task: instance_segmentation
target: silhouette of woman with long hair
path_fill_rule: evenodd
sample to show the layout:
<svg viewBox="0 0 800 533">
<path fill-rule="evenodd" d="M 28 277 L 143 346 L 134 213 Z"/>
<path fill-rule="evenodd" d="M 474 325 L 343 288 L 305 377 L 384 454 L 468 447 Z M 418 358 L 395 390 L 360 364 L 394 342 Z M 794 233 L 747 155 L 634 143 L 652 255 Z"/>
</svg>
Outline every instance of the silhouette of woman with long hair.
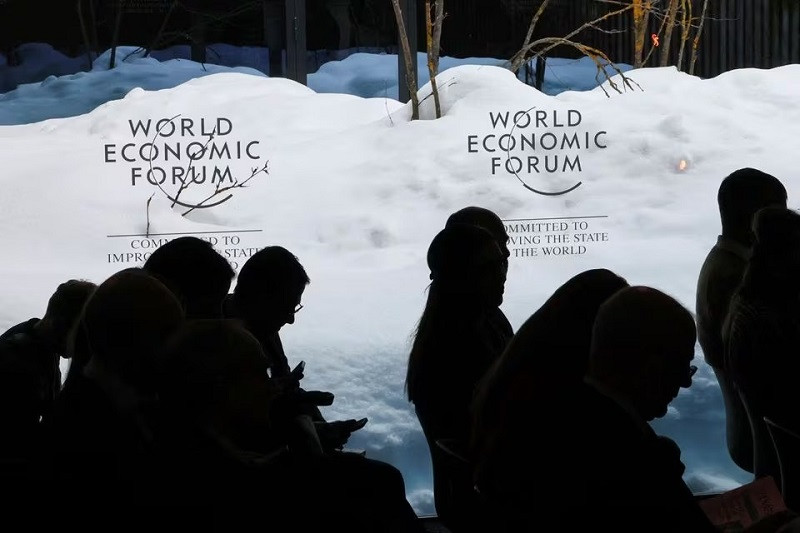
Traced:
<svg viewBox="0 0 800 533">
<path fill-rule="evenodd" d="M 521 495 L 530 478 L 524 471 L 523 457 L 531 457 L 535 465 L 545 459 L 535 454 L 536 443 L 527 438 L 533 422 L 537 428 L 551 428 L 560 421 L 559 406 L 569 404 L 583 381 L 587 369 L 594 320 L 600 306 L 612 295 L 628 285 L 623 278 L 606 269 L 595 269 L 580 273 L 563 284 L 520 328 L 501 357 L 495 363 L 480 383 L 473 408 L 472 454 L 475 459 L 475 480 L 482 493 L 490 497 L 502 491 L 503 499 L 512 493 Z M 535 439 L 540 442 L 547 437 L 540 433 Z"/>
<path fill-rule="evenodd" d="M 476 384 L 506 346 L 510 336 L 498 328 L 492 318 L 502 301 L 506 276 L 505 258 L 492 235 L 484 229 L 476 226 L 455 224 L 442 230 L 432 241 L 427 256 L 431 280 L 426 305 L 418 325 L 409 358 L 406 385 L 409 400 L 414 403 L 415 409 L 430 449 L 433 467 L 435 504 L 438 514 L 445 522 L 458 513 L 454 485 L 462 485 L 451 477 L 447 458 L 435 443 L 440 439 L 454 439 L 466 444 L 470 433 L 470 406 Z M 471 490 L 471 485 L 466 478 L 466 490 Z"/>
</svg>

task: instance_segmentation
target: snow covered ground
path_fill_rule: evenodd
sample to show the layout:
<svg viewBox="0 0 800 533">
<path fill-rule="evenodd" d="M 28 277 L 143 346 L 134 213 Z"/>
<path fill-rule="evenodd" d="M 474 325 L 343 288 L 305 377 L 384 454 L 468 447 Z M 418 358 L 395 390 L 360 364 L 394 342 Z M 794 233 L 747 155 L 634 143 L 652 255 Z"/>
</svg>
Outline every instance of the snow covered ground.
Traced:
<svg viewBox="0 0 800 533">
<path fill-rule="evenodd" d="M 388 90 L 373 83 L 370 98 L 316 91 L 284 79 L 271 79 L 251 71 L 206 71 L 190 62 L 137 59 L 119 68 L 53 78 L 0 95 L 0 135 L 1 183 L 4 193 L 0 203 L 0 295 L 0 328 L 41 313 L 51 291 L 64 279 L 81 276 L 98 282 L 123 267 L 139 264 L 149 249 L 178 234 L 193 232 L 209 239 L 237 266 L 262 245 L 280 244 L 295 252 L 312 277 L 296 324 L 284 328 L 284 342 L 291 362 L 307 361 L 304 387 L 334 391 L 337 401 L 325 411 L 328 418 L 368 416 L 370 421 L 349 443 L 402 469 L 413 505 L 421 514 L 433 512 L 428 452 L 414 414 L 402 392 L 410 335 L 423 307 L 428 279 L 426 248 L 451 212 L 470 204 L 488 207 L 505 219 L 515 243 L 503 308 L 517 327 L 563 282 L 583 269 L 609 267 L 633 283 L 665 289 L 692 310 L 697 274 L 719 231 L 716 192 L 721 179 L 735 169 L 751 165 L 776 175 L 786 184 L 793 208 L 800 188 L 794 155 L 800 130 L 800 64 L 768 70 L 744 69 L 704 81 L 667 68 L 627 72 L 639 87 L 607 97 L 601 89 L 543 94 L 519 82 L 512 73 L 491 64 L 458 66 L 441 73 L 444 118 L 411 122 L 409 108 L 390 98 L 374 97 Z M 681 445 L 689 483 L 696 491 L 730 488 L 750 479 L 728 459 L 724 444 L 724 412 L 716 380 L 698 352 L 695 385 L 679 394 L 666 417 L 653 425 Z M 324 87 L 369 87 L 359 70 L 369 59 L 379 65 L 362 72 L 379 72 L 380 58 L 354 58 L 355 71 L 340 75 L 348 60 L 322 68 L 317 78 Z M 169 207 L 180 186 L 175 176 L 193 175 L 197 181 L 179 197 L 188 206 L 203 204 L 221 178 L 226 186 L 256 172 L 246 188 L 229 189 L 230 198 L 213 208 Z M 432 118 L 433 99 L 423 103 L 423 119 Z M 554 196 L 533 193 L 565 191 L 580 184 L 568 193 Z M 567 69 L 563 77 L 580 78 L 582 74 Z"/>
<path fill-rule="evenodd" d="M 189 46 L 177 46 L 153 52 L 151 57 L 143 57 L 143 49 L 130 46 L 117 48 L 117 62 L 124 61 L 123 68 L 108 70 L 111 53 L 107 52 L 94 60 L 89 70 L 87 56 L 70 58 L 46 44 L 28 43 L 16 49 L 17 62 L 13 67 L 0 53 L 0 125 L 13 125 L 85 114 L 105 102 L 122 98 L 133 88 L 156 90 L 173 87 L 192 79 L 222 72 L 239 72 L 260 76 L 269 72 L 268 51 L 264 48 L 238 47 L 222 44 L 209 46 L 208 63 L 202 65 L 189 60 Z M 355 53 L 340 61 L 328 61 L 308 76 L 308 86 L 320 93 L 343 93 L 367 98 L 376 97 L 398 99 L 397 55 L 387 54 Z M 543 90 L 546 94 L 557 94 L 566 90 L 590 90 L 599 84 L 595 63 L 586 58 L 578 60 L 554 58 L 548 60 Z M 459 65 L 484 65 L 503 66 L 504 60 L 489 58 L 460 58 L 442 57 L 440 72 Z M 430 81 L 424 55 L 419 53 L 418 76 L 421 86 Z M 629 70 L 630 66 L 620 64 L 621 71 Z"/>
</svg>

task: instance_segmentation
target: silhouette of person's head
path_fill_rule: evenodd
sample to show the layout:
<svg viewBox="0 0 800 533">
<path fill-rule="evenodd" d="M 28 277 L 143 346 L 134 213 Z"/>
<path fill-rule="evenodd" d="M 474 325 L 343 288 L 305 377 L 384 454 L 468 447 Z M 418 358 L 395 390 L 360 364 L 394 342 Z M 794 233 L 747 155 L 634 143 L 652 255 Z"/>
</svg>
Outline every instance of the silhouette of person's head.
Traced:
<svg viewBox="0 0 800 533">
<path fill-rule="evenodd" d="M 800 287 L 800 214 L 790 209 L 776 208 L 766 208 L 759 211 L 754 218 L 753 225 L 754 238 L 753 253 L 746 270 L 741 293 L 748 297 L 775 298 L 797 301 Z"/>
<path fill-rule="evenodd" d="M 489 209 L 475 206 L 470 206 L 462 209 L 451 214 L 446 223 L 445 227 L 450 227 L 454 225 L 461 224 L 472 225 L 481 227 L 490 232 L 496 241 L 505 258 L 510 257 L 510 252 L 507 245 L 509 238 L 502 221 L 499 216 Z"/>
<path fill-rule="evenodd" d="M 222 318 L 222 303 L 228 292 L 235 273 L 228 261 L 217 252 L 209 242 L 190 236 L 184 236 L 170 241 L 155 250 L 145 263 L 143 269 L 162 281 L 184 305 L 187 318 Z"/>
<path fill-rule="evenodd" d="M 505 259 L 491 233 L 479 226 L 455 224 L 445 228 L 435 236 L 427 252 L 427 261 L 431 274 L 431 296 L 435 294 L 443 299 L 466 301 L 483 306 L 496 307 L 502 303 L 506 276 Z"/>
<path fill-rule="evenodd" d="M 281 246 L 270 246 L 258 251 L 242 266 L 234 292 L 233 303 L 238 317 L 243 319 L 249 328 L 267 332 L 277 332 L 285 325 L 294 323 L 296 313 L 302 308 L 301 301 L 305 288 L 311 281 L 296 256 Z"/>
<path fill-rule="evenodd" d="M 499 432 L 510 431 L 508 424 L 517 425 L 518 410 L 526 412 L 545 406 L 557 395 L 568 394 L 581 384 L 587 369 L 594 321 L 601 304 L 618 291 L 628 286 L 624 279 L 607 269 L 595 269 L 580 273 L 563 284 L 519 329 L 500 358 L 491 367 L 479 384 L 474 401 L 473 434 L 473 445 L 481 449 L 491 447 Z"/>
<path fill-rule="evenodd" d="M 601 306 L 594 324 L 591 350 L 587 375 L 627 403 L 644 420 L 648 421 L 665 415 L 669 404 L 677 395 L 680 389 L 689 387 L 697 368 L 689 363 L 693 360 L 696 335 L 695 324 L 691 313 L 672 297 L 650 287 L 635 286 L 620 290 Z"/>
<path fill-rule="evenodd" d="M 406 384 L 409 401 L 416 402 L 420 394 L 431 387 L 422 368 L 429 364 L 440 364 L 444 359 L 435 353 L 440 350 L 431 346 L 444 342 L 452 344 L 452 328 L 462 330 L 467 323 L 486 312 L 496 308 L 502 303 L 506 273 L 505 259 L 491 233 L 479 226 L 459 224 L 453 224 L 440 231 L 431 242 L 427 254 L 431 282 L 425 307 L 416 329 L 407 369 Z M 486 332 L 470 322 L 474 335 Z"/>
<path fill-rule="evenodd" d="M 152 386 L 153 374 L 153 358 L 156 351 L 180 325 L 184 316 L 181 305 L 172 293 L 159 281 L 140 269 L 127 269 L 111 276 L 98 287 L 89 299 L 85 307 L 83 321 L 86 334 L 85 339 L 91 354 L 90 364 L 116 376 L 119 380 L 139 390 L 147 390 Z"/>
<path fill-rule="evenodd" d="M 158 358 L 158 383 L 159 397 L 172 412 L 198 426 L 213 430 L 216 435 L 232 442 L 237 448 L 262 452 L 269 440 L 269 408 L 273 392 L 269 385 L 266 360 L 259 342 L 234 320 L 200 320 L 185 323 L 167 343 Z"/>
<path fill-rule="evenodd" d="M 70 280 L 59 285 L 49 300 L 45 314 L 36 326 L 38 330 L 45 332 L 56 352 L 65 357 L 70 356 L 67 348 L 68 340 L 80 317 L 85 304 L 92 293 L 96 288 L 96 284 L 83 280 Z"/>
<path fill-rule="evenodd" d="M 752 242 L 751 225 L 755 214 L 762 208 L 772 206 L 785 208 L 787 204 L 787 192 L 782 183 L 775 177 L 753 168 L 743 168 L 732 173 L 723 180 L 718 191 L 718 202 L 721 218 L 723 235 L 733 239 L 748 247 Z"/>
<path fill-rule="evenodd" d="M 593 269 L 579 273 L 560 286 L 546 302 L 523 324 L 512 339 L 503 356 L 495 366 L 510 378 L 521 372 L 535 372 L 540 376 L 542 386 L 548 389 L 558 389 L 568 382 L 575 383 L 580 382 L 587 370 L 594 321 L 601 305 L 616 292 L 629 286 L 625 279 L 606 269 Z"/>
</svg>

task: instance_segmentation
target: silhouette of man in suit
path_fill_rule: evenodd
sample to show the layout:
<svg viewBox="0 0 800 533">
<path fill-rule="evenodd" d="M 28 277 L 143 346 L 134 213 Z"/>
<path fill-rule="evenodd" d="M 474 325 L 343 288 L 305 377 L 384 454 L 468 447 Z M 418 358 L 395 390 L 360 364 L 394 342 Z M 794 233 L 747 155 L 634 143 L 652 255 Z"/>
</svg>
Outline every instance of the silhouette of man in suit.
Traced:
<svg viewBox="0 0 800 533">
<path fill-rule="evenodd" d="M 769 206 L 786 207 L 787 197 L 786 189 L 777 178 L 753 168 L 743 168 L 732 173 L 722 181 L 718 193 L 718 201 L 722 225 L 722 233 L 707 256 L 700 272 L 697 286 L 696 305 L 698 339 L 707 362 L 714 370 L 720 386 L 726 410 L 726 439 L 730 456 L 739 467 L 753 473 L 753 449 L 751 429 L 746 413 L 725 363 L 722 329 L 728 314 L 730 301 L 741 281 L 750 255 L 753 238 L 751 226 L 754 215 L 762 208 Z"/>
<path fill-rule="evenodd" d="M 657 289 L 639 286 L 621 289 L 601 306 L 593 329 L 591 350 L 584 391 L 580 396 L 574 416 L 578 432 L 572 442 L 564 446 L 578 452 L 566 459 L 573 476 L 567 479 L 574 487 L 567 498 L 572 498 L 567 515 L 598 529 L 625 531 L 701 532 L 715 530 L 695 501 L 691 492 L 681 478 L 684 470 L 678 446 L 669 439 L 657 435 L 647 422 L 667 414 L 668 406 L 682 388 L 689 387 L 697 367 L 691 365 L 696 337 L 693 317 L 680 303 Z"/>
</svg>

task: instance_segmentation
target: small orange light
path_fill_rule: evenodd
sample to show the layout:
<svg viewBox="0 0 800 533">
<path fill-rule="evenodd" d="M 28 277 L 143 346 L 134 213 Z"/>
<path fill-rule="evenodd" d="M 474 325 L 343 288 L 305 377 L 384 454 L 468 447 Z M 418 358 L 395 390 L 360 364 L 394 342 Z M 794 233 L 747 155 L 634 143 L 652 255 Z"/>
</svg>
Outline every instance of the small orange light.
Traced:
<svg viewBox="0 0 800 533">
<path fill-rule="evenodd" d="M 686 170 L 688 164 L 686 160 L 681 160 L 678 167 L 679 170 L 682 171 Z"/>
</svg>

